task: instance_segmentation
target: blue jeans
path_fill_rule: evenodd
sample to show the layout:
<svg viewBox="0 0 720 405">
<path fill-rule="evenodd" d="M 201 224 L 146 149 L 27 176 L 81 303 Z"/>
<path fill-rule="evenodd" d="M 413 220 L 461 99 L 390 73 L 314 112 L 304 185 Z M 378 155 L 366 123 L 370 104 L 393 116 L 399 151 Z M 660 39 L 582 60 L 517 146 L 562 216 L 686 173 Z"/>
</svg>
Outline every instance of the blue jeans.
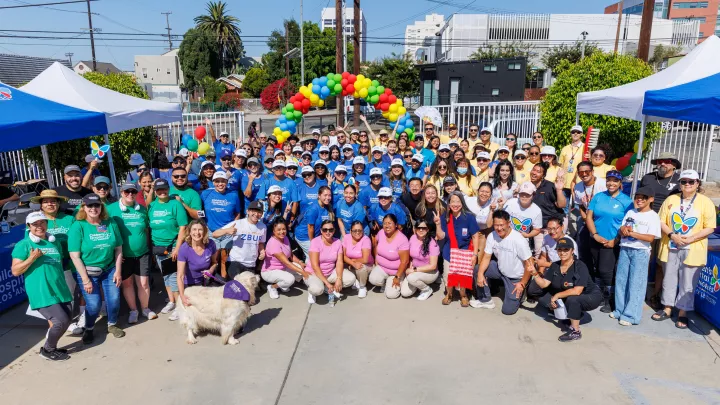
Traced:
<svg viewBox="0 0 720 405">
<path fill-rule="evenodd" d="M 647 249 L 637 249 L 622 246 L 620 250 L 617 266 L 615 285 L 615 310 L 613 314 L 617 319 L 627 321 L 633 324 L 639 324 L 642 317 L 643 302 L 646 294 L 648 271 L 651 250 Z"/>
<path fill-rule="evenodd" d="M 85 329 L 93 329 L 101 308 L 102 300 L 100 292 L 100 288 L 102 288 L 104 295 L 108 317 L 108 325 L 115 325 L 119 316 L 120 306 L 120 290 L 113 281 L 116 269 L 114 266 L 103 272 L 100 276 L 94 277 L 88 276 L 92 284 L 93 289 L 91 293 L 87 293 L 84 288 L 82 279 L 79 273 L 75 273 L 78 285 L 86 302 L 85 313 Z"/>
</svg>

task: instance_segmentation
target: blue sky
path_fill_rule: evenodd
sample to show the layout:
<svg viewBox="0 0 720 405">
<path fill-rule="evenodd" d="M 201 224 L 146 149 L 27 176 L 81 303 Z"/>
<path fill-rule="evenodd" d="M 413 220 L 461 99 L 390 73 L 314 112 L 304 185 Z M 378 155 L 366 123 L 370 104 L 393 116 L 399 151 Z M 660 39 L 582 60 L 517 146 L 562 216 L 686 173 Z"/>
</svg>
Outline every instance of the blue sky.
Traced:
<svg viewBox="0 0 720 405">
<path fill-rule="evenodd" d="M 405 26 L 416 20 L 423 20 L 425 14 L 433 12 L 448 16 L 456 12 L 467 13 L 517 12 L 546 13 L 600 13 L 613 0 L 505 0 L 500 3 L 480 0 L 441 0 L 447 4 L 425 0 L 398 0 L 394 1 L 360 0 L 367 22 L 369 36 L 403 38 Z M 107 33 L 165 33 L 166 21 L 161 12 L 171 11 L 170 22 L 174 34 L 181 34 L 193 26 L 193 17 L 204 13 L 206 1 L 197 0 L 102 0 L 91 3 L 92 11 L 100 15 L 93 16 L 93 26 Z M 284 18 L 300 18 L 300 0 L 269 0 L 253 1 L 227 0 L 230 12 L 241 20 L 240 25 L 248 56 L 259 56 L 268 50 L 262 37 L 281 27 Z M 80 32 L 88 27 L 85 3 L 47 7 L 0 9 L 0 29 Z M 59 34 L 0 32 L 0 53 L 10 53 L 63 59 L 68 51 L 74 53 L 73 62 L 90 59 L 90 45 L 87 39 L 69 40 L 78 34 Z M 161 54 L 167 45 L 158 37 L 138 37 L 134 40 L 113 41 L 101 39 L 99 34 L 96 38 L 96 54 L 99 61 L 112 63 L 124 70 L 132 70 L 134 55 Z M 304 0 L 304 19 L 319 22 L 321 8 L 334 4 L 334 0 Z M 368 59 L 374 59 L 402 51 L 402 45 L 368 44 Z M 46 3 L 50 0 L 0 0 L 0 7 L 32 3 Z M 24 39 L 8 36 L 61 36 L 69 39 Z"/>
</svg>

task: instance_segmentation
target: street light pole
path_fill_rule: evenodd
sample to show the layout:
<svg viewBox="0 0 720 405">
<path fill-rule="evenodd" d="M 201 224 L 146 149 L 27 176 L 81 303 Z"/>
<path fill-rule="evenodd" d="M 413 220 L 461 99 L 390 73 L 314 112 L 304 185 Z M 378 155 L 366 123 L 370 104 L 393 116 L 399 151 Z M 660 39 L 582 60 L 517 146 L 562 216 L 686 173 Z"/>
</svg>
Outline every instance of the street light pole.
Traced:
<svg viewBox="0 0 720 405">
<path fill-rule="evenodd" d="M 581 54 L 581 59 L 584 59 L 585 55 L 586 39 L 587 36 L 589 35 L 587 31 L 584 31 L 580 34 L 583 36 Z"/>
</svg>

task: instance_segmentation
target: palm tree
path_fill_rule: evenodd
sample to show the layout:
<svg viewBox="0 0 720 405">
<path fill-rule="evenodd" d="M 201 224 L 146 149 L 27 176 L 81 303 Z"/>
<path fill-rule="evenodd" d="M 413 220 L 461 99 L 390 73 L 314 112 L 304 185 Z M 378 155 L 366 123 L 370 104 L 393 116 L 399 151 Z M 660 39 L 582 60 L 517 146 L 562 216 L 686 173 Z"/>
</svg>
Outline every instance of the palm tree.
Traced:
<svg viewBox="0 0 720 405">
<path fill-rule="evenodd" d="M 218 51 L 221 67 L 225 70 L 234 70 L 237 59 L 243 56 L 243 50 L 242 41 L 240 37 L 239 19 L 226 13 L 226 3 L 222 1 L 212 2 L 206 4 L 207 10 L 207 15 L 202 15 L 195 17 L 194 21 L 198 29 L 211 35 L 218 41 Z"/>
</svg>

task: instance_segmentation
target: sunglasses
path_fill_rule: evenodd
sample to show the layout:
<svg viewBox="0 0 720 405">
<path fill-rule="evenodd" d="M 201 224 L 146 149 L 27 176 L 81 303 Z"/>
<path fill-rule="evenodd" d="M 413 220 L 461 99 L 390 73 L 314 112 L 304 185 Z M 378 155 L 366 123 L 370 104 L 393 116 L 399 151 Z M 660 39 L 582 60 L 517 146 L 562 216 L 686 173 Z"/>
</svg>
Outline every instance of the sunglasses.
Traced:
<svg viewBox="0 0 720 405">
<path fill-rule="evenodd" d="M 476 160 L 480 162 L 489 162 L 490 160 L 486 158 L 477 158 Z"/>
<path fill-rule="evenodd" d="M 438 169 L 447 169 L 447 166 L 443 165 L 439 166 L 438 165 Z"/>
<path fill-rule="evenodd" d="M 410 159 L 414 156 L 412 155 L 404 155 L 404 158 L 406 159 Z"/>
<path fill-rule="evenodd" d="M 579 131 L 571 131 L 571 134 L 580 134 L 583 132 Z"/>
<path fill-rule="evenodd" d="M 518 155 L 520 156 L 515 156 L 514 159 L 517 160 L 523 160 L 527 159 L 526 156 L 522 155 Z"/>
<path fill-rule="evenodd" d="M 473 132 L 478 132 L 478 130 L 476 129 L 471 129 L 468 131 Z"/>
<path fill-rule="evenodd" d="M 636 195 L 635 198 L 635 200 L 647 200 L 648 198 L 647 196 L 641 195 Z"/>
<path fill-rule="evenodd" d="M 491 133 L 487 131 L 484 131 L 479 134 L 483 135 L 490 135 Z"/>
<path fill-rule="evenodd" d="M 544 137 L 537 135 L 536 135 L 531 138 L 533 139 L 541 139 Z"/>
<path fill-rule="evenodd" d="M 371 180 L 380 179 L 383 177 L 379 175 L 372 175 L 374 176 L 370 176 Z"/>
<path fill-rule="evenodd" d="M 683 185 L 694 185 L 696 182 L 696 180 L 680 180 L 680 184 Z"/>
<path fill-rule="evenodd" d="M 172 177 L 175 179 L 182 179 L 187 178 L 187 175 L 173 175 Z"/>
<path fill-rule="evenodd" d="M 106 185 L 99 185 L 95 186 L 96 189 L 101 190 L 109 190 L 110 188 L 110 186 Z"/>
<path fill-rule="evenodd" d="M 659 159 L 661 160 L 657 160 L 657 164 L 671 164 L 674 162 L 670 159 Z"/>
<path fill-rule="evenodd" d="M 100 208 L 101 206 L 101 204 L 95 203 L 91 204 L 86 205 L 87 208 L 95 209 L 96 208 Z"/>
<path fill-rule="evenodd" d="M 225 158 L 221 158 L 221 161 L 231 161 L 232 159 L 231 157 L 227 157 Z"/>
<path fill-rule="evenodd" d="M 541 154 L 538 152 L 529 152 L 528 151 L 529 155 L 533 156 L 537 156 Z"/>
<path fill-rule="evenodd" d="M 379 200 L 386 200 L 391 199 L 391 197 L 383 196 L 379 197 L 378 196 Z"/>
<path fill-rule="evenodd" d="M 359 234 L 363 233 L 363 230 L 361 229 L 354 229 L 356 230 L 351 230 L 351 233 L 355 234 Z"/>
<path fill-rule="evenodd" d="M 561 248 L 556 250 L 558 251 L 556 252 L 561 253 L 568 253 L 572 250 L 569 248 Z"/>
<path fill-rule="evenodd" d="M 605 158 L 605 155 L 603 154 L 593 154 L 592 157 L 603 158 Z"/>
<path fill-rule="evenodd" d="M 427 127 L 426 126 L 425 131 L 430 131 L 435 129 L 432 127 Z"/>
<path fill-rule="evenodd" d="M 125 194 L 137 194 L 138 192 L 139 191 L 135 190 L 129 189 L 131 190 L 123 190 L 122 193 Z"/>
<path fill-rule="evenodd" d="M 334 232 L 334 228 L 322 228 L 321 231 L 323 233 L 332 233 Z"/>
<path fill-rule="evenodd" d="M 302 174 L 303 179 L 304 178 L 307 178 L 315 175 L 313 174 L 315 173 L 306 173 Z"/>
<path fill-rule="evenodd" d="M 505 141 L 516 141 L 516 138 L 508 137 L 504 138 L 507 140 Z"/>
<path fill-rule="evenodd" d="M 591 170 L 585 170 L 581 171 L 578 171 L 578 174 L 581 176 L 589 175 L 593 173 L 593 171 Z"/>
<path fill-rule="evenodd" d="M 530 148 L 522 148 L 523 151 L 528 152 L 529 152 Z"/>
</svg>

